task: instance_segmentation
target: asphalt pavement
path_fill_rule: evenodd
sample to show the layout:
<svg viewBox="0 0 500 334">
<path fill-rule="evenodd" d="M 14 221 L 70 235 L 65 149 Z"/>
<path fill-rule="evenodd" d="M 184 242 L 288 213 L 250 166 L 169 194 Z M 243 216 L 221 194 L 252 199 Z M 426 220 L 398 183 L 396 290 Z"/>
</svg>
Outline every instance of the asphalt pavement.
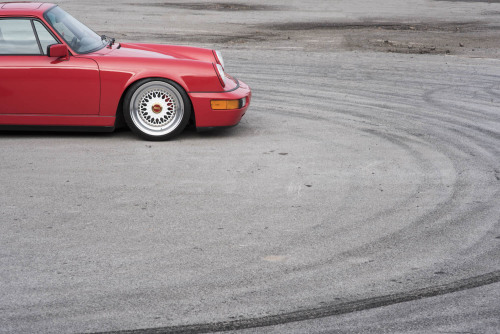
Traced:
<svg viewBox="0 0 500 334">
<path fill-rule="evenodd" d="M 500 62 L 496 33 L 500 4 L 494 1 L 299 1 L 171 2 L 79 1 L 65 0 L 61 6 L 100 33 L 116 37 L 118 42 L 136 41 L 203 46 L 223 50 L 228 72 L 249 84 L 254 93 L 251 107 L 237 128 L 201 133 L 188 129 L 172 142 L 145 142 L 126 130 L 109 133 L 0 132 L 0 222 L 0 333 L 187 332 L 292 333 L 500 333 Z"/>
</svg>

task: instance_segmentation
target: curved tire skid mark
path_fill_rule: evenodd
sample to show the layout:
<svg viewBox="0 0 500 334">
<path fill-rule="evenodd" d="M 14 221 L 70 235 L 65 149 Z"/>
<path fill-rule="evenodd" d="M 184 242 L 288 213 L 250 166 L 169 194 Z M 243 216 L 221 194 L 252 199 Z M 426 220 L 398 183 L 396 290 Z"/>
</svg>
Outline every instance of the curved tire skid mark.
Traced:
<svg viewBox="0 0 500 334">
<path fill-rule="evenodd" d="M 425 233 L 425 238 L 432 238 L 436 235 L 441 235 L 437 231 L 443 228 L 442 224 L 436 227 L 435 222 L 436 222 L 450 212 L 458 205 L 454 202 L 466 191 L 462 181 L 456 180 L 449 194 L 443 199 L 437 207 L 418 216 L 409 224 L 401 227 L 388 234 L 380 236 L 369 242 L 361 246 L 357 246 L 343 252 L 335 254 L 335 257 L 324 259 L 302 266 L 300 270 L 310 270 L 320 266 L 331 265 L 337 263 L 342 259 L 354 256 L 364 256 L 362 254 L 382 252 L 384 245 L 390 244 L 397 245 L 408 245 L 416 239 L 409 240 L 407 235 L 419 236 L 424 226 L 430 230 Z M 419 144 L 420 142 L 410 137 L 401 137 L 394 134 L 384 133 L 371 129 L 362 129 L 361 131 L 365 132 L 391 143 L 405 150 L 410 155 L 416 158 L 421 169 L 425 171 L 431 170 L 432 166 L 431 162 L 426 160 L 423 154 L 408 143 L 414 142 Z M 383 210 L 368 218 L 354 222 L 358 226 L 369 226 L 371 221 L 386 220 L 400 208 L 410 207 L 416 201 L 414 196 L 423 190 L 424 186 L 419 186 L 415 191 L 408 196 L 398 201 L 392 206 Z M 440 245 L 436 241 L 433 245 Z M 434 234 L 430 232 L 434 230 Z"/>
<path fill-rule="evenodd" d="M 339 256 L 367 253 L 368 248 L 372 251 L 387 243 L 396 244 L 408 244 L 408 234 L 413 235 L 418 235 L 422 229 L 422 226 L 427 226 L 426 237 L 431 239 L 441 234 L 436 231 L 440 231 L 450 226 L 445 221 L 436 226 L 436 222 L 449 213 L 456 211 L 455 209 L 461 207 L 457 202 L 466 193 L 468 186 L 468 181 L 459 175 L 448 197 L 441 201 L 438 207 L 421 215 L 410 225 L 402 228 L 392 233 L 381 237 L 367 244 L 336 255 L 335 258 L 325 259 L 310 264 L 301 268 L 307 270 L 332 263 L 339 260 Z M 382 140 L 390 142 L 404 149 L 417 159 L 421 163 L 424 170 L 431 170 L 432 166 L 430 161 L 426 161 L 425 156 L 410 144 L 422 144 L 427 142 L 420 138 L 416 138 L 409 132 L 407 137 L 394 134 L 382 132 L 378 130 L 363 127 L 356 129 L 380 138 Z M 379 213 L 370 219 L 381 219 L 385 216 L 390 215 L 394 210 L 394 206 Z M 282 114 L 286 114 L 290 117 L 311 118 L 298 112 L 281 111 Z M 397 206 L 409 206 L 415 200 L 410 197 L 399 202 Z M 476 207 L 468 211 L 468 217 L 481 212 L 485 209 Z M 465 224 L 466 220 L 458 218 L 454 220 L 454 224 Z M 449 150 L 437 150 L 449 157 L 451 151 Z M 319 110 L 324 111 L 325 106 L 318 102 L 317 106 Z M 448 124 L 448 122 L 438 119 L 441 123 Z M 459 151 L 463 151 L 463 148 L 458 148 Z M 437 242 L 432 244 L 437 245 L 441 244 Z M 422 190 L 421 186 L 418 191 Z M 366 224 L 359 224 L 362 226 Z"/>
<path fill-rule="evenodd" d="M 333 303 L 317 308 L 261 317 L 222 322 L 154 328 L 148 329 L 108 332 L 112 334 L 141 333 L 204 333 L 254 328 L 277 325 L 343 314 L 406 302 L 465 290 L 500 282 L 500 269 L 489 273 L 448 283 L 412 290 L 405 292 L 390 294 L 342 303 Z M 325 121 L 330 120 L 321 114 L 310 114 L 288 110 L 286 106 L 293 94 L 286 98 L 281 97 L 284 110 L 275 109 L 272 114 L 284 115 L 317 121 Z M 419 222 L 428 221 L 428 215 L 432 215 L 435 221 L 436 215 L 440 216 L 454 207 L 453 200 L 459 197 L 460 190 L 455 189 L 445 206 L 422 217 Z M 440 103 L 432 98 L 431 93 L 427 92 L 424 97 L 427 102 L 440 108 Z M 451 120 L 447 117 L 432 114 L 432 118 L 441 123 L 448 124 Z M 314 104 L 314 109 L 323 111 L 328 107 L 320 101 Z M 336 113 L 345 113 L 351 116 L 368 116 L 363 113 L 352 115 L 350 111 L 335 109 Z M 492 133 L 485 133 L 484 129 L 480 129 L 476 127 L 472 130 L 479 130 L 482 135 L 492 136 Z M 278 89 L 274 88 L 273 93 L 277 95 L 284 94 Z M 454 118 L 451 123 L 463 125 Z M 302 92 L 301 97 L 308 94 L 308 92 Z M 371 104 L 366 107 L 376 107 Z M 467 128 L 471 127 L 467 121 Z"/>
<path fill-rule="evenodd" d="M 309 320 L 344 314 L 412 301 L 466 290 L 500 282 L 500 269 L 489 273 L 449 283 L 413 290 L 406 292 L 385 295 L 364 299 L 341 303 L 330 304 L 322 307 L 262 317 L 245 319 L 223 322 L 177 326 L 163 327 L 147 329 L 129 330 L 94 333 L 97 334 L 136 334 L 141 333 L 145 334 L 176 333 L 205 333 L 245 329 L 279 325 L 293 322 Z"/>
</svg>

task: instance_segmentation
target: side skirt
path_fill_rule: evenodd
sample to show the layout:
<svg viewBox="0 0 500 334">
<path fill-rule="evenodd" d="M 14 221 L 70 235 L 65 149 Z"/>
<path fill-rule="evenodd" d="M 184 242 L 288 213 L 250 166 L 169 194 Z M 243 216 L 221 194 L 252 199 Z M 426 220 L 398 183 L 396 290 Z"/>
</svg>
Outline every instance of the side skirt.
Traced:
<svg viewBox="0 0 500 334">
<path fill-rule="evenodd" d="M 0 125 L 0 131 L 43 131 L 66 132 L 113 132 L 116 128 L 113 126 L 52 126 L 22 125 Z"/>
</svg>

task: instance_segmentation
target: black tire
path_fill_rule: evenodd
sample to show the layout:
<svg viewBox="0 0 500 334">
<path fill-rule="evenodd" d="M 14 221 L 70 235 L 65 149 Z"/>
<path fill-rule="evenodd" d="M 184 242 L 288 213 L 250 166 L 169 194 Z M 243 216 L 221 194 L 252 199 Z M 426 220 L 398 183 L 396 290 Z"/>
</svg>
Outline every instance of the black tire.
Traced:
<svg viewBox="0 0 500 334">
<path fill-rule="evenodd" d="M 170 80 L 158 78 L 149 78 L 134 83 L 127 92 L 124 99 L 123 110 L 125 121 L 129 128 L 140 137 L 152 141 L 161 141 L 170 139 L 178 135 L 186 126 L 191 116 L 192 106 L 189 97 L 181 86 Z"/>
</svg>

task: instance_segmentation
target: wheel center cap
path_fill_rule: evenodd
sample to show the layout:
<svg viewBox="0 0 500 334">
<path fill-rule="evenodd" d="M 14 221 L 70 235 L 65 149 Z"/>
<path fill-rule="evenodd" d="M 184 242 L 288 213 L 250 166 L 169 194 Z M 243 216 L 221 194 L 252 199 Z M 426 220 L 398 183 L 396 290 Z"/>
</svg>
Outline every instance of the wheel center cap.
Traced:
<svg viewBox="0 0 500 334">
<path fill-rule="evenodd" d="M 163 109 L 161 105 L 157 104 L 156 104 L 152 106 L 152 111 L 156 114 L 157 114 L 161 113 Z"/>
</svg>

